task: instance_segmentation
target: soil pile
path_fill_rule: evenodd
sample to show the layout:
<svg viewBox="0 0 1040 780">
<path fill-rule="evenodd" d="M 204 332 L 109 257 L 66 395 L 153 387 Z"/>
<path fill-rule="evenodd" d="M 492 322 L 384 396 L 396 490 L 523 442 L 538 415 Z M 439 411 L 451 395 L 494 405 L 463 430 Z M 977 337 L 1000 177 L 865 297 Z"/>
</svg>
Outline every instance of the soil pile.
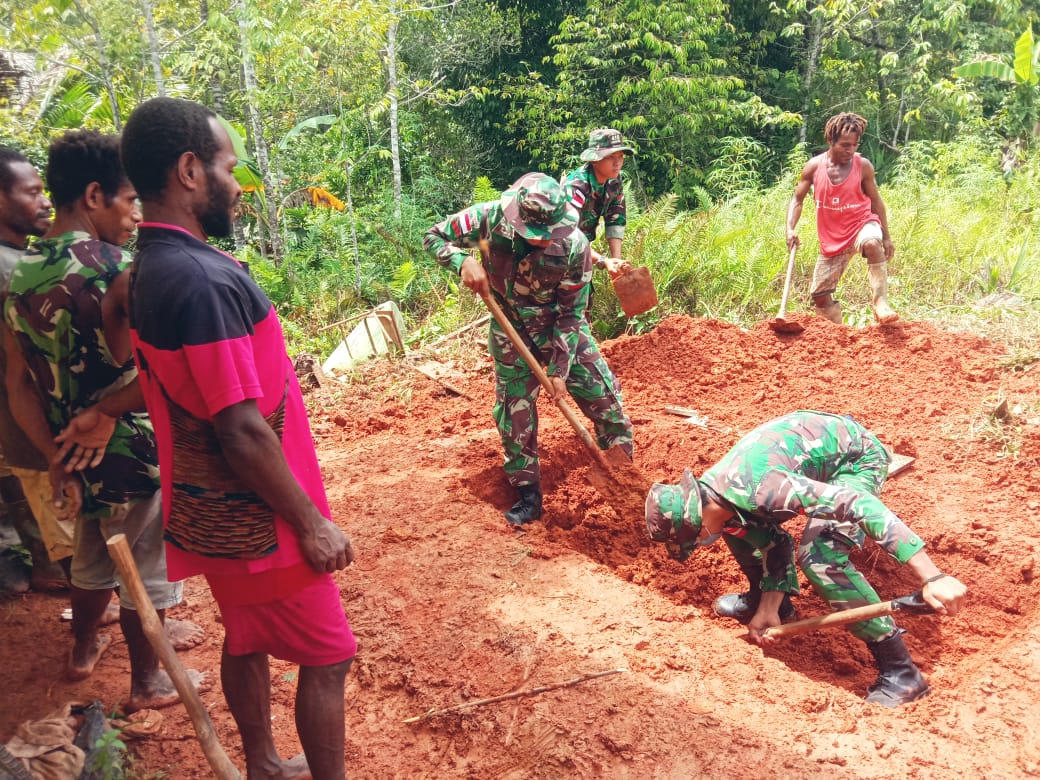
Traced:
<svg viewBox="0 0 1040 780">
<path fill-rule="evenodd" d="M 636 425 L 636 464 L 650 480 L 675 481 L 687 465 L 700 474 L 749 429 L 778 414 L 808 408 L 854 415 L 896 453 L 915 457 L 914 465 L 888 482 L 882 498 L 926 540 L 933 560 L 970 586 L 968 607 L 956 618 L 900 617 L 910 649 L 933 687 L 931 696 L 893 711 L 862 703 L 875 672 L 866 647 L 838 628 L 794 638 L 765 651 L 741 641 L 742 627 L 711 615 L 712 599 L 745 585 L 720 544 L 679 565 L 646 541 L 641 517 L 620 517 L 584 479 L 590 456 L 556 409 L 540 402 L 546 518 L 523 533 L 509 529 L 500 514 L 515 500 L 501 473 L 500 443 L 489 414 L 494 386 L 488 360 L 459 365 L 443 384 L 395 362 L 366 367 L 364 384 L 311 393 L 312 421 L 335 518 L 354 540 L 359 562 L 336 576 L 361 648 L 348 682 L 348 758 L 352 777 L 469 777 L 1013 778 L 1040 774 L 1038 569 L 1040 553 L 1040 400 L 1039 371 L 1010 364 L 1003 347 L 973 335 L 945 333 L 920 322 L 857 331 L 808 317 L 802 335 L 776 334 L 763 324 L 750 331 L 713 321 L 674 317 L 648 334 L 609 341 L 602 349 L 622 382 L 626 408 Z M 125 647 L 119 638 L 91 679 L 74 685 L 60 679 L 69 629 L 58 621 L 63 599 L 33 594 L 0 604 L 1 741 L 27 718 L 40 717 L 70 699 L 100 698 L 114 706 L 128 688 Z M 138 768 L 176 779 L 209 776 L 186 714 L 170 707 L 160 733 L 134 745 Z M 222 630 L 204 583 L 188 581 L 188 603 L 170 614 L 206 625 L 208 641 L 182 655 L 187 665 L 217 673 Z M 885 598 L 915 591 L 914 578 L 870 542 L 853 559 Z M 292 721 L 294 667 L 272 664 L 273 724 L 284 756 L 299 752 Z M 627 671 L 577 685 L 403 724 L 426 711 L 613 669 Z M 217 683 L 204 697 L 228 754 L 243 767 L 238 739 Z M 826 611 L 804 581 L 797 605 L 802 617 Z M 667 413 L 665 406 L 696 411 L 694 418 Z"/>
</svg>

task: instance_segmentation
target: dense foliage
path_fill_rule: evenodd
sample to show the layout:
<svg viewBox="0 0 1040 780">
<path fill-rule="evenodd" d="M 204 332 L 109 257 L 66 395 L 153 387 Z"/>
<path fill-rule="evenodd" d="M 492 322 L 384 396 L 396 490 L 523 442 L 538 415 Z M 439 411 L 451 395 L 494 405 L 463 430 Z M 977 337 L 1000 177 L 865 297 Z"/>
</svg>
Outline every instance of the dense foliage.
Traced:
<svg viewBox="0 0 1040 780">
<path fill-rule="evenodd" d="M 445 332 L 478 313 L 470 295 L 421 252 L 421 235 L 433 221 L 476 200 L 491 198 L 527 169 L 558 175 L 575 166 L 591 127 L 619 127 L 639 150 L 624 169 L 631 204 L 626 256 L 651 267 L 666 305 L 632 325 L 644 328 L 665 311 L 678 310 L 747 322 L 769 316 L 777 304 L 785 207 L 801 162 L 822 148 L 822 124 L 836 111 L 855 110 L 871 122 L 861 149 L 877 167 L 899 255 L 894 266 L 895 303 L 921 310 L 964 305 L 992 291 L 1009 290 L 1036 301 L 1038 244 L 1032 208 L 1040 192 L 1034 149 L 1039 68 L 1032 30 L 1040 9 L 1034 0 L 667 0 L 460 0 L 424 5 L 414 0 L 200 0 L 195 5 L 158 0 L 57 0 L 23 3 L 3 0 L 0 24 L 0 143 L 15 144 L 39 162 L 50 138 L 70 126 L 118 130 L 135 103 L 159 93 L 191 98 L 212 106 L 244 136 L 253 175 L 235 247 L 279 306 L 296 346 L 327 352 L 339 331 L 320 328 L 392 297 L 420 336 Z M 627 326 L 604 284 L 594 315 L 599 333 L 613 335 Z M 808 286 L 814 234 L 807 208 L 796 293 Z M 865 287 L 852 271 L 844 292 L 854 318 L 865 303 Z"/>
</svg>

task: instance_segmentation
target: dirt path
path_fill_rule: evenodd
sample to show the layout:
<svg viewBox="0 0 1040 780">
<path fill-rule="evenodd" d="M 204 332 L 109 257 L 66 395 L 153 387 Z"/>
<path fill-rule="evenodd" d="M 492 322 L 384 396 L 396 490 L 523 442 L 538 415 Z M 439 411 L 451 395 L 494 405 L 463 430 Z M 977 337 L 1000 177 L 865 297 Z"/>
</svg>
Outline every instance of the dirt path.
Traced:
<svg viewBox="0 0 1040 780">
<path fill-rule="evenodd" d="M 767 653 L 741 640 L 741 627 L 711 615 L 712 599 L 742 585 L 736 566 L 714 547 L 679 565 L 645 543 L 640 518 L 618 518 L 581 477 L 587 458 L 573 432 L 549 405 L 541 405 L 547 519 L 523 534 L 509 530 L 499 513 L 513 501 L 500 472 L 500 446 L 490 418 L 490 366 L 454 375 L 450 383 L 478 400 L 470 401 L 399 365 L 377 363 L 348 395 L 312 394 L 313 422 L 333 511 L 360 551 L 357 565 L 336 576 L 362 649 L 348 682 L 348 757 L 353 777 L 872 778 L 1020 777 L 1040 775 L 1040 623 L 1037 606 L 1040 553 L 1040 370 L 1001 369 L 1004 349 L 975 336 L 946 334 L 922 324 L 856 331 L 812 319 L 801 336 L 779 337 L 763 326 L 748 332 L 712 321 L 671 318 L 648 335 L 611 341 L 603 350 L 620 378 L 637 433 L 637 463 L 651 479 L 674 482 L 685 465 L 702 472 L 750 427 L 798 407 L 850 413 L 916 463 L 889 482 L 882 497 L 928 541 L 933 559 L 970 585 L 970 605 L 956 618 L 902 617 L 909 647 L 933 686 L 931 696 L 893 712 L 864 704 L 861 697 L 875 676 L 867 649 L 840 629 L 794 638 Z M 0 604 L 1 741 L 25 718 L 39 717 L 70 699 L 103 698 L 110 707 L 127 694 L 127 661 L 120 638 L 89 681 L 70 685 L 58 677 L 69 640 L 59 598 L 32 595 Z M 143 777 L 162 769 L 170 779 L 209 776 L 185 714 L 167 709 L 162 732 L 133 746 Z M 187 585 L 188 603 L 172 614 L 206 624 L 211 638 L 182 657 L 192 667 L 217 670 L 221 630 L 204 583 Z M 405 725 L 403 720 L 429 710 L 616 668 L 628 671 L 564 689 Z M 298 752 L 292 720 L 294 669 L 275 663 L 273 716 L 283 754 Z M 913 591 L 913 579 L 870 544 L 855 560 L 885 597 Z M 204 698 L 231 758 L 242 765 L 236 736 L 217 684 Z M 666 404 L 696 409 L 707 418 L 708 428 L 663 412 Z M 825 611 L 804 582 L 797 608 L 806 616 Z M 999 424 L 985 414 L 999 399 L 1008 399 L 1012 420 Z"/>
</svg>

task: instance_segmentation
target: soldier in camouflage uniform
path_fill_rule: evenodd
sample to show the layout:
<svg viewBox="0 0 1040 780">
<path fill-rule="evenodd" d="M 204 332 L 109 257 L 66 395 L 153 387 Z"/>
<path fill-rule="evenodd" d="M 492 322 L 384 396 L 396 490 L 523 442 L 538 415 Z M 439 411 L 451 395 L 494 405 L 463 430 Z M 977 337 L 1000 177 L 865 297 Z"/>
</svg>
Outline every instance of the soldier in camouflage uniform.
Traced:
<svg viewBox="0 0 1040 780">
<path fill-rule="evenodd" d="M 101 304 L 108 285 L 131 261 L 119 246 L 128 240 L 140 218 L 135 193 L 120 165 L 118 138 L 86 130 L 66 133 L 50 146 L 47 178 L 56 210 L 53 226 L 15 266 L 4 303 L 8 350 L 7 385 L 16 419 L 36 446 L 53 462 L 58 452 L 53 440 L 76 413 L 105 397 L 136 389 L 134 364 L 114 362 L 105 341 Z M 150 420 L 143 414 L 128 413 L 109 422 L 113 431 L 106 449 L 82 471 L 68 475 L 60 462 L 50 468 L 56 496 L 63 494 L 76 512 L 71 570 L 74 643 L 66 671 L 70 680 L 88 677 L 110 640 L 97 631 L 119 579 L 104 542 L 116 533 L 125 533 L 148 593 L 159 614 L 181 601 L 182 585 L 167 581 L 163 543 L 157 454 Z M 178 701 L 176 690 L 145 637 L 130 592 L 123 588 L 120 594 L 120 622 L 130 651 L 131 689 L 124 711 L 165 706 Z"/>
<path fill-rule="evenodd" d="M 586 315 L 592 267 L 588 239 L 576 228 L 577 216 L 560 185 L 545 174 L 529 173 L 513 184 L 499 200 L 477 204 L 442 221 L 427 232 L 423 245 L 442 265 L 460 274 L 463 283 L 475 292 L 493 294 L 546 369 L 555 390 L 554 399 L 570 394 L 595 427 L 598 446 L 604 449 L 620 444 L 631 456 L 633 439 L 631 422 L 622 409 L 620 385 L 602 357 L 588 327 Z M 511 524 L 521 525 L 542 516 L 542 497 L 537 442 L 537 399 L 540 383 L 499 325 L 492 319 L 488 344 L 496 368 L 496 401 L 493 413 L 505 449 L 505 470 L 511 484 L 517 487 L 521 499 L 504 515 Z M 483 243 L 488 247 L 483 264 L 464 250 Z"/>
<path fill-rule="evenodd" d="M 59 518 L 52 504 L 46 460 L 25 436 L 11 414 L 6 389 L 0 380 L 0 594 L 22 592 L 30 586 L 36 590 L 51 591 L 67 589 L 68 581 L 58 562 L 71 556 L 71 525 Z M 25 251 L 29 236 L 42 236 L 50 224 L 51 204 L 44 191 L 43 183 L 35 168 L 23 155 L 7 147 L 0 147 L 0 289 L 5 287 L 14 267 Z M 9 548 L 19 544 L 29 551 L 31 559 L 30 578 L 23 575 L 25 567 L 18 552 Z M 7 364 L 0 340 L 0 378 Z"/>
<path fill-rule="evenodd" d="M 924 550 L 924 542 L 878 499 L 891 461 L 888 453 L 875 436 L 848 417 L 802 410 L 765 423 L 745 436 L 698 480 L 687 468 L 679 485 L 654 484 L 647 497 L 646 520 L 651 539 L 667 544 L 671 556 L 684 561 L 695 547 L 710 544 L 721 535 L 751 584 L 748 593 L 723 595 L 714 604 L 717 613 L 748 625 L 751 639 L 760 645 L 774 640 L 763 633 L 793 611 L 788 597 L 799 592 L 796 561 L 816 591 L 836 611 L 880 602 L 879 596 L 849 560 L 849 553 L 869 536 L 899 563 L 908 565 L 921 580 L 924 600 L 939 613 L 955 615 L 967 588 L 954 577 L 941 573 Z M 899 630 L 890 615 L 850 624 L 849 632 L 866 643 L 881 672 L 866 699 L 892 708 L 925 695 L 930 690 L 909 655 Z M 799 546 L 781 524 L 802 513 L 807 519 Z"/>
<path fill-rule="evenodd" d="M 619 131 L 609 128 L 591 130 L 588 147 L 581 154 L 582 166 L 564 176 L 562 182 L 570 202 L 579 212 L 578 226 L 590 242 L 594 241 L 600 220 L 604 222 L 604 233 L 608 247 L 608 257 L 593 251 L 594 265 L 615 275 L 627 269 L 628 265 L 622 261 L 622 245 L 626 223 L 626 208 L 623 184 L 620 175 L 626 152 L 634 153 Z"/>
</svg>

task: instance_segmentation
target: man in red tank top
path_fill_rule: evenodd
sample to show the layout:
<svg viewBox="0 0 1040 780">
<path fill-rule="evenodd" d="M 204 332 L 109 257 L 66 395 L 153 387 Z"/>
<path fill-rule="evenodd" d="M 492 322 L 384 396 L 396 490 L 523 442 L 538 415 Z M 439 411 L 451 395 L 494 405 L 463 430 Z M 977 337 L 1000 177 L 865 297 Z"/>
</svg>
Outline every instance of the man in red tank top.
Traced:
<svg viewBox="0 0 1040 780">
<path fill-rule="evenodd" d="M 887 265 L 895 251 L 888 227 L 886 209 L 878 190 L 872 163 L 856 152 L 868 121 L 855 113 L 841 113 L 830 118 L 824 128 L 829 150 L 810 159 L 804 167 L 787 210 L 786 235 L 789 250 L 801 245 L 796 226 L 802 212 L 804 198 L 812 187 L 815 199 L 820 252 L 814 271 L 811 294 L 818 314 L 836 323 L 842 323 L 840 303 L 833 298 L 838 283 L 852 257 L 858 252 L 866 258 L 875 318 L 881 325 L 899 320 L 887 301 Z"/>
</svg>

